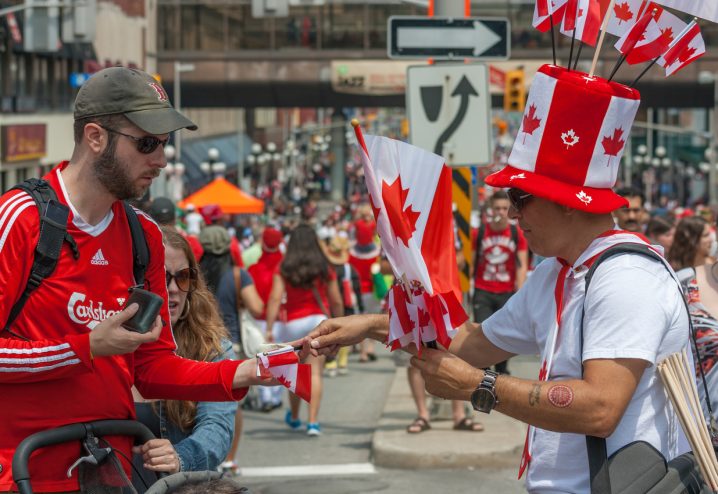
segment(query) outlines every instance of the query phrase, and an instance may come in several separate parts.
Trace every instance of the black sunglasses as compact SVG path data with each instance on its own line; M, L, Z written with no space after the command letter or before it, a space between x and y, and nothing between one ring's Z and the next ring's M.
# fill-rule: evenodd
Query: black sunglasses
M516 188L511 188L507 190L508 197L512 207L517 211L521 211L524 206L533 195Z
M99 126L109 132L126 137L135 141L136 147L139 152L143 154L149 154L153 152L161 145L164 147L169 142L169 137L163 140L153 136L147 136L139 137L123 133L113 129L101 125Z
M192 268L184 268L174 273L166 272L166 283L168 288L173 279L174 279L179 290L188 293L194 291L197 287L198 274L196 269Z

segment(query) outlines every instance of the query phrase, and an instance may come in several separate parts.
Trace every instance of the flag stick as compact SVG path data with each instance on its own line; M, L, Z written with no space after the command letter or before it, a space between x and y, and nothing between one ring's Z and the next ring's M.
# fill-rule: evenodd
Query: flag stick
M573 69L574 71L577 69L577 65L579 61L581 55L583 44L582 42L579 42L579 46L576 58L574 64Z
M617 71L626 59L626 53L619 58L612 71L608 79L608 82L612 80Z
M657 63L660 57L660 56L652 60L651 62L639 75L630 85L629 87L634 87L637 83L650 69L653 65Z
M591 68L589 73L589 77L593 77L594 75L598 59L603 42L605 37L607 26L610 16L613 11L615 3L615 0L611 0L607 10L601 27L601 31L596 49L594 55Z
M573 54L575 39L576 30L574 26L574 28L572 34L570 50L569 58L567 66L568 69L571 70L571 63L573 56Z
M551 10L551 4L549 0L549 15L548 13L549 22L551 25L551 52L553 55L553 64L556 65L556 36L553 31L553 13Z

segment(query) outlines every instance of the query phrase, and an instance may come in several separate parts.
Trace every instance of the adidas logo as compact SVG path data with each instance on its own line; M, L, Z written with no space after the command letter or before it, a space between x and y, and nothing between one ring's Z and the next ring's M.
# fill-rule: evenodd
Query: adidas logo
M127 299L123 297L120 297L116 298L117 301L120 306L123 306L126 300Z
M96 265L109 265L109 262L105 259L101 249L98 249L98 250L94 255L91 260L91 264Z

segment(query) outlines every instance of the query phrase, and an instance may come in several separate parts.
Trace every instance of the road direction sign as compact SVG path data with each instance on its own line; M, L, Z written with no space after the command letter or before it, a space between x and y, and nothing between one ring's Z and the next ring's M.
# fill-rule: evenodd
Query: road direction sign
M507 18L485 18L479 17L458 19L445 17L399 16L391 16L388 21L388 42L387 49L389 58L432 58L440 60L453 60L471 58L486 60L507 60L510 55L510 24Z
M407 71L407 84L406 103L409 119L410 143L443 156L449 166L485 165L491 163L491 129L490 120L491 98L488 85L488 67L482 64L447 63L428 66L410 66Z

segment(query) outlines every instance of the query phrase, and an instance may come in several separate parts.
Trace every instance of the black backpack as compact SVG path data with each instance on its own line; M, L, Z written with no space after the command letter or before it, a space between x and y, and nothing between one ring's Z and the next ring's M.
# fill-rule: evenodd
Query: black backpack
M58 262L64 242L68 242L76 260L80 257L76 242L67 231L67 223L69 216L69 208L58 201L56 193L47 181L35 178L31 178L17 185L10 190L21 190L29 194L35 202L40 215L40 235L35 250L34 258L27 284L22 294L12 308L2 331L6 331L15 336L23 339L27 339L13 332L9 328L21 311L32 292L39 287L43 280L52 274ZM145 274L149 261L149 251L142 227L135 211L127 202L123 202L131 233L133 246L133 272L136 286L145 286Z

